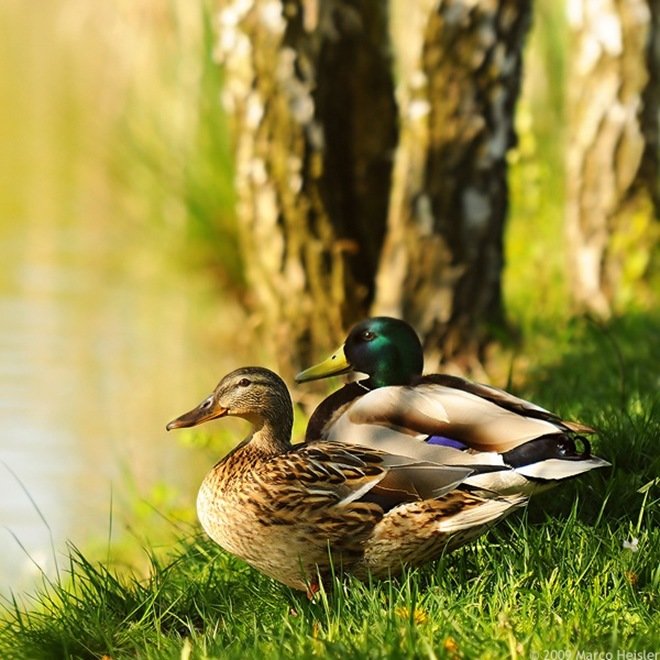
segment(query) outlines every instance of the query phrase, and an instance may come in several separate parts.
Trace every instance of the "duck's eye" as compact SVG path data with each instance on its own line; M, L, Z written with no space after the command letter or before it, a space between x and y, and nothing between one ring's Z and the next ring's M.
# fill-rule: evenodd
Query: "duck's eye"
M241 387L246 387L250 385L251 383L251 381L247 378L243 378L238 382L238 386Z
M376 336L377 335L373 332L369 330L366 330L361 333L361 339L366 342L372 341Z

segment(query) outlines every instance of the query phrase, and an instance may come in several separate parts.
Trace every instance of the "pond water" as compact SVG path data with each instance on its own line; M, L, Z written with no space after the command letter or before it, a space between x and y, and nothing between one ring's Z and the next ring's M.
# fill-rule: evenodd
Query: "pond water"
M184 447L173 434L165 434L165 422L197 403L223 371L222 336L206 281L172 269L157 241L131 237L129 227L122 233L101 231L92 223L79 222L64 227L29 219L0 226L0 430L0 560L1 590L29 588L43 569L49 576L55 575L55 554L61 562L67 539L80 546L109 537L111 512L114 519L114 536L122 536L126 513L139 501L147 501L164 487L170 499L192 507L195 490L210 462L206 453Z
M239 365L234 334L240 312L218 294L217 283L207 274L181 264L188 250L182 216L140 212L143 206L117 201L123 191L111 174L106 154L117 142L113 129L124 102L125 78L135 72L119 66L118 54L128 52L131 25L161 27L155 16L129 15L124 3L110 3L108 16L80 0L59 0L43 5L11 0L0 4L0 18L8 38L0 40L0 595L35 589L44 574L51 578L67 566L67 541L100 558L109 546L139 548L143 542L164 539L171 514L192 521L196 488L215 456L210 451L183 446L180 434L166 434L165 423L201 400L224 372ZM138 186L131 192L141 204L146 197ZM136 48L146 40L134 38Z

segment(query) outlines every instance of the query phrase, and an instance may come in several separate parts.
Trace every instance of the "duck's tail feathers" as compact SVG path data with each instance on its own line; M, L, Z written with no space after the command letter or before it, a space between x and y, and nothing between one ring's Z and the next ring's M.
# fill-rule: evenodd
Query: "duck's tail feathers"
M466 506L453 515L441 518L437 524L438 530L447 533L451 533L476 527L493 524L518 508L525 505L528 498L520 494L482 499L476 506ZM467 496L472 499L476 496Z
M545 481L559 481L569 479L591 470L603 467L607 467L611 465L608 461L596 456L576 461L569 461L561 459L549 459L516 469L516 472L530 479Z
M609 462L591 454L591 447L589 442L584 436L568 434L548 434L535 439L503 454L504 462L514 468L516 472L530 479L546 481L559 481L571 478L593 469L610 466Z
M482 491L502 494L523 493L529 496L548 489L562 481L567 480L594 469L610 466L610 462L591 454L590 444L586 438L568 433L550 434L531 440L516 448L500 455L504 464L503 468L491 472L473 467L476 472L466 480L465 485Z

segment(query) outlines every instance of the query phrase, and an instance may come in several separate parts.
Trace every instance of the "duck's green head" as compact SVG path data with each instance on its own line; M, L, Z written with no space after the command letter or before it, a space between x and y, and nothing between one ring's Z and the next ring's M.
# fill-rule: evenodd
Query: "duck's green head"
M324 361L296 375L296 382L305 382L353 371L365 373L370 377L365 383L370 388L409 384L415 376L421 375L423 368L423 351L421 343L413 328L404 321L389 317L374 317L361 322L353 327L342 346Z

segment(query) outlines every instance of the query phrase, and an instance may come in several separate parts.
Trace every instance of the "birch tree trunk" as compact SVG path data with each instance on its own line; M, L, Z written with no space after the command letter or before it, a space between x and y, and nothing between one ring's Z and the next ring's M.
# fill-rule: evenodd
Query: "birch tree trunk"
M221 3L218 55L226 71L225 103L233 122L240 238L255 324L264 329L264 351L279 355L279 368L287 375L341 339L347 325L371 313L388 313L405 318L417 326L436 362L442 351L451 359L469 362L489 338L489 325L503 323L500 283L503 226L507 207L506 152L514 141L512 115L520 81L521 51L530 16L530 0L394 0L387 2L363 0L226 0Z
M328 348L342 337L346 321L366 310L373 295L373 281L384 231L391 172L391 154L397 135L389 50L386 34L386 3L334 1L283 2L279 0L234 1L222 3L218 52L226 72L225 104L233 121L240 237L255 324L261 328L267 355L275 354L286 376L315 357L310 348Z
M567 203L566 218L570 279L574 301L579 309L604 317L609 316L616 302L626 297L626 284L641 278L649 265L652 252L653 235L657 235L658 199L658 148L659 40L657 0L574 0L568 4L568 17L573 39L568 96L569 135L567 157ZM652 11L655 18L655 36L652 31Z
M642 163L642 176L652 196L656 221L660 219L660 2L649 0L650 22L646 53L646 61L648 80L642 96L643 107L641 121L645 144L645 148Z
M516 0L469 2L423 0L415 3L393 0L391 24L400 80L397 91L401 129L392 184L387 234L377 281L376 311L409 319L424 336L429 367L443 360L458 362L464 367L475 366L494 326L504 325L501 291L503 259L502 240L508 202L506 153L515 143L513 123L514 106L520 89L523 42L530 24L530 3Z

